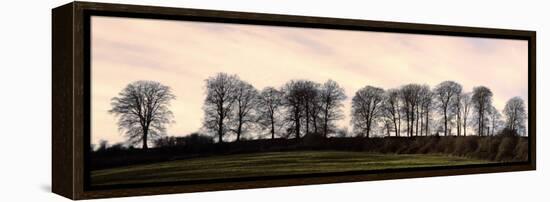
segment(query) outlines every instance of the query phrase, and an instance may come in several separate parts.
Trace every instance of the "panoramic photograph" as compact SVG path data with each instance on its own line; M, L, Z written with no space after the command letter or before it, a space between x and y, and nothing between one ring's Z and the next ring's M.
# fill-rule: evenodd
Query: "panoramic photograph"
M193 182L237 179L242 180L264 177L286 177L362 171L381 172L392 170L478 165L529 161L528 106L528 41L522 40L310 28L113 17L92 16L90 26L91 120L88 168L91 187L156 183Z

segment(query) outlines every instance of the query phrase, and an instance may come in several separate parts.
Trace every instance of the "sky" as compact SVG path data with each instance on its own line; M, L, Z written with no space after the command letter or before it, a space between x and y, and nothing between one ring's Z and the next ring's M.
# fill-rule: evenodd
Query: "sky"
M367 85L389 89L412 83L427 84L433 87L443 81L452 80L461 83L465 92L470 92L474 86L487 86L493 91L493 105L501 112L507 100L515 96L521 97L527 106L528 84L528 41L516 40L410 34L286 27L163 20L93 16L91 20L91 96L92 124L91 130L92 145L103 139L111 143L124 142L124 136L115 123L118 119L108 112L111 100L129 83L140 80L154 80L171 87L176 99L171 102L170 108L174 115L174 123L167 127L167 135L182 136L199 130L202 125L203 115L202 107L205 96L205 79L219 72L235 74L259 89L269 86L278 88L291 79L306 79L321 83L331 79L339 83L345 90L348 99L344 101L345 118L336 123L340 126L349 126L351 98L357 90Z

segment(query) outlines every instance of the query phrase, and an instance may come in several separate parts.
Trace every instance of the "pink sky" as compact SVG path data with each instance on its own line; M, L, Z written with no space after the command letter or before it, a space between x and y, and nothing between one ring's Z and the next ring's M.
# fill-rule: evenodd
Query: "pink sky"
M171 87L177 98L170 104L176 121L168 127L167 135L184 135L198 130L201 126L203 114L202 107L204 96L204 79L218 72L236 74L259 89L269 86L279 87L287 81L293 79L307 79L321 83L331 78L344 87L349 98L345 102L346 118L337 124L341 126L348 126L351 98L355 91L367 85L377 86L385 89L394 88L410 83L428 84L432 87L445 80L453 80L462 84L465 91L470 91L475 86L483 85L492 89L494 106L501 111L509 97L520 96L527 102L528 83L527 68L528 62L527 41L409 34L265 26L140 19L94 16L92 20L92 65L92 144L104 139L112 143L124 141L124 137L117 129L115 117L108 113L111 98L116 96L128 83L139 80L155 80Z

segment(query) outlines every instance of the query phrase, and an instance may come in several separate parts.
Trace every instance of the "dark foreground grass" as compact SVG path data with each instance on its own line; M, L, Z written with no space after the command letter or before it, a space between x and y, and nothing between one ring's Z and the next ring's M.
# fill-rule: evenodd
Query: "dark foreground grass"
M379 154L363 152L337 151L295 151L291 152L275 152L227 155L180 160L141 165L122 167L91 171L91 185L108 185L184 181L231 178L300 174L371 170L422 167L445 166L489 163L489 161L477 160L467 158L430 154Z

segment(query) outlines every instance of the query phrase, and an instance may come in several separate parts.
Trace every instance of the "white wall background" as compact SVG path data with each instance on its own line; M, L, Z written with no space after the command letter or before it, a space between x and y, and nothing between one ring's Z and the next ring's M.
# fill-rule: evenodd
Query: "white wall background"
M364 1L338 0L323 1L289 0L236 0L226 1L204 0L176 1L138 0L113 0L108 2L255 12L377 20L517 29L536 30L538 37L537 93L538 169L533 172L521 172L383 181L247 190L110 199L118 201L173 201L177 200L194 201L251 201L274 202L303 200L308 201L460 201L542 201L549 198L550 177L549 164L550 143L545 131L549 130L549 107L541 104L549 102L550 71L546 68L550 63L550 41L547 37L550 33L548 7L545 1L526 0L522 1L479 1L467 0L452 2L435 0L425 1L421 0L411 1L406 0ZM0 112L0 201L64 201L62 197L50 193L51 183L51 18L51 8L67 3L59 0L50 1L36 0L32 1L7 1L2 5L0 31Z

